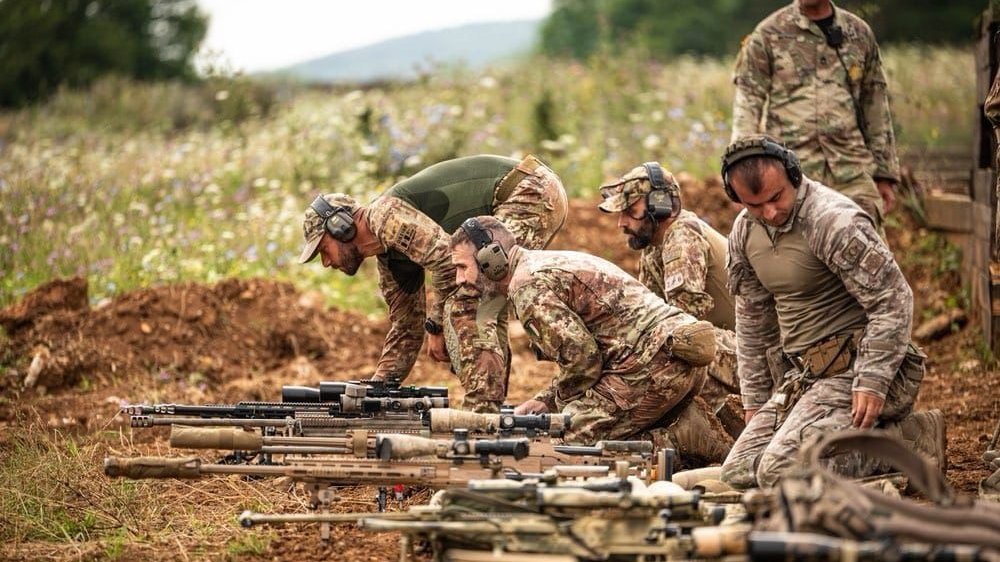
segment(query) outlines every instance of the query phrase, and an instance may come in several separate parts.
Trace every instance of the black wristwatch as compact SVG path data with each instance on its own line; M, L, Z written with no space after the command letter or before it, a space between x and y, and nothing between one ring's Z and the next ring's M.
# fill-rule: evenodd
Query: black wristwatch
M443 333L443 329L441 325L432 319L431 318L427 318L424 324L424 328L427 333L434 335L439 335Z

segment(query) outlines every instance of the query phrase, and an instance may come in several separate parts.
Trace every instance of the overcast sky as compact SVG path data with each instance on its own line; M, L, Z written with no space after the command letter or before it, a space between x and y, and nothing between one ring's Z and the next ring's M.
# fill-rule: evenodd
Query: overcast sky
M551 0L197 0L202 10L210 14L209 30L201 52L221 52L224 60L239 69L250 71L270 70L313 58L378 42L385 39L476 22L545 18L551 8Z

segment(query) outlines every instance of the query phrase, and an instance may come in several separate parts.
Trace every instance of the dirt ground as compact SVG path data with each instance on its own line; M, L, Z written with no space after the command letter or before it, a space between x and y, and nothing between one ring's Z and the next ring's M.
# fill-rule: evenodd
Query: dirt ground
M12 448L11 436L31 420L39 420L50 429L83 438L113 431L128 437L126 452L166 451L165 431L132 431L118 410L122 404L144 402L211 403L278 399L281 384L314 384L320 380L363 378L372 373L387 325L383 319L325 307L319 295L298 292L291 284L262 279L224 281L211 286L191 284L157 287L123 295L98 307L89 307L84 279L51 281L0 313L7 340L0 339L0 365L9 365L0 381L0 457ZM986 472L980 457L1000 413L1000 373L983 363L975 330L969 328L925 345L930 367L919 400L920 408L942 408L948 423L949 478L956 488L971 495ZM252 559L302 559L395 560L397 539L391 535L370 535L347 526L336 528L331 543L321 544L311 526L297 526L274 532L265 553L242 556ZM598 212L593 201L573 201L568 223L554 242L553 248L589 251L635 272L637 254L628 250L612 216ZM511 324L515 352L509 401L514 404L532 395L554 372L552 364L538 363L526 349L523 332ZM737 211L721 194L717 185L706 186L681 176L686 205L725 233ZM925 310L940 312L959 281L953 276L938 277L927 264L904 268L917 296L917 324ZM5 546L1 557L16 559L52 558L61 559L91 558L98 551L81 544L70 546L37 541ZM926 235L902 212L899 226L888 229L890 243L901 260ZM457 402L462 391L445 367L421 358L408 383L451 385ZM194 487L202 495L223 489L219 483L150 482L166 495ZM345 492L342 510L369 510L374 489L362 488ZM187 544L186 539L174 545L181 553L200 552L209 558L225 557L204 544ZM301 494L283 502L289 509L302 508ZM142 545L126 547L126 555L150 554ZM238 496L244 488L229 491Z

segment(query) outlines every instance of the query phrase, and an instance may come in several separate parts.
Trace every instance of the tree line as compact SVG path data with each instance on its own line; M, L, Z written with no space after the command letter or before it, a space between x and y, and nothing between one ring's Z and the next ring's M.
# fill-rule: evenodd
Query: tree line
M769 13L788 4L785 0L554 0L552 13L542 26L539 50L550 56L584 59L603 49L613 53L628 48L640 48L658 58L681 54L724 56L735 54L742 39ZM982 0L842 0L835 4L863 17L872 27L880 43L964 44L973 42L977 35L976 20L988 3Z

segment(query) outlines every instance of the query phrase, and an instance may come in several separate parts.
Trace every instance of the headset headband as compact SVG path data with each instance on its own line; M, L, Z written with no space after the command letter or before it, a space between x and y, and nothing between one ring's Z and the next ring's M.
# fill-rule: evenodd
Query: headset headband
M310 206L321 218L325 220L330 218L340 210L344 210L344 207L335 207L329 204L321 194L314 199Z
M476 218L468 218L460 226L467 234L477 250L481 250L493 241L492 237L489 232L483 229Z
M665 178L663 174L662 167L656 162L645 162L643 165L647 173L648 178L651 183L652 190L667 190Z

